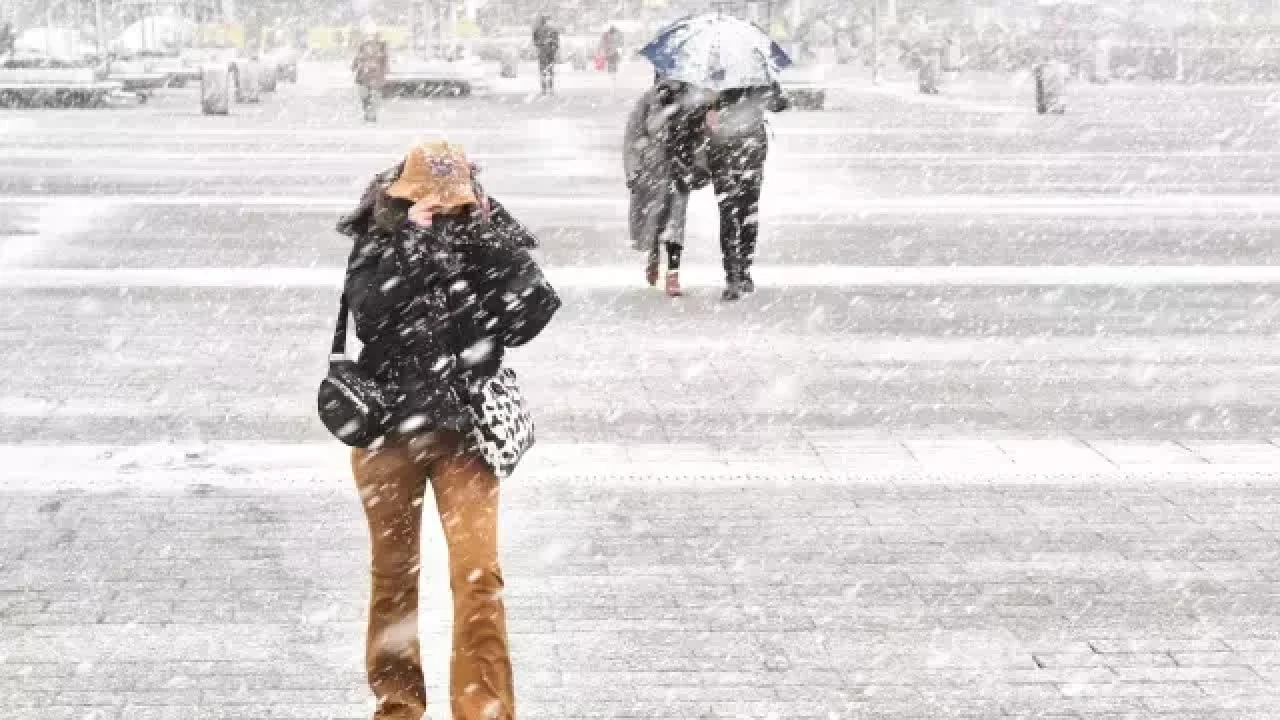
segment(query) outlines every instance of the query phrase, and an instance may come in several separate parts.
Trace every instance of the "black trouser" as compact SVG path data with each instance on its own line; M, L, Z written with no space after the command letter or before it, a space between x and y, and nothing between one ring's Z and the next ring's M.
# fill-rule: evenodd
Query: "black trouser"
M726 278L730 282L739 280L750 271L756 249L759 229L759 209L763 178L763 168L767 150L767 137L762 132L745 136L739 141L727 145L713 144L709 152L710 168L720 214L720 241Z
M665 244L668 260L668 271L675 272L680 269L682 253L682 245L677 243L667 242Z
M554 58L549 59L544 57L539 57L539 70L541 85L541 89L544 94L554 93L555 69Z

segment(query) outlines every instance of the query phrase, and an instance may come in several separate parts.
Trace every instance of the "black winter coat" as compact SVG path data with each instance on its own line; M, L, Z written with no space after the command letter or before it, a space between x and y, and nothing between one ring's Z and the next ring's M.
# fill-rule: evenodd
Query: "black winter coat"
M776 83L769 87L756 87L725 90L718 95L713 106L718 115L719 125L716 131L710 133L709 160L712 174L719 177L759 172L765 164L769 143L765 116L766 112L782 112L789 108L790 104L780 86Z
M706 114L710 107L711 94L688 85L668 80L656 88L655 95L658 105L667 110L664 131L661 136L664 144L664 153L670 165L669 170L679 192L686 193L702 188L710 183L707 155L708 149L708 133L706 125Z
M561 304L559 299L528 251L537 241L494 200L488 219L478 210L455 216L437 216L429 229L413 228L406 218L407 204L376 195L372 209L365 204L338 227L355 238L344 287L363 349L357 363L385 390L390 402L392 435L439 430L470 431L472 423L467 404L474 384L498 373L506 347L521 346L540 334Z
M534 29L532 37L540 63L545 65L553 63L558 59L560 45L560 35L559 30L549 23L543 23L537 25Z

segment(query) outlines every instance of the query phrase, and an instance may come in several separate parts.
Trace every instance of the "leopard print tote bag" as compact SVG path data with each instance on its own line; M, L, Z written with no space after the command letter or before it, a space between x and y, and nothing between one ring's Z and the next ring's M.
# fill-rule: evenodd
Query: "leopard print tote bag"
M502 368L497 375L484 381L472 394L471 410L474 418L474 426L469 438L472 449L483 458L500 480L510 477L523 456L535 443L534 424L524 396L518 384L515 371L509 368Z

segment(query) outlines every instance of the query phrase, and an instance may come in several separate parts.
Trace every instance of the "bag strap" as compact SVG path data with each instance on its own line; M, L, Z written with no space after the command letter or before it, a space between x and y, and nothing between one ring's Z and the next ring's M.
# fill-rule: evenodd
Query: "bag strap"
M347 359L346 352L349 310L348 300L344 291L341 297L339 309L339 313L329 359L331 363Z

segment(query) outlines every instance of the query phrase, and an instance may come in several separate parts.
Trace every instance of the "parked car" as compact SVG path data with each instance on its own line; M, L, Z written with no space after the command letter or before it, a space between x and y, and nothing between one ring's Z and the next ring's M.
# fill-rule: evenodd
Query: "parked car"
M184 56L198 67L213 65L224 67L229 77L229 85L236 97L256 97L260 91L274 91L277 70L274 64L264 63L251 57L238 48L232 47L206 47L204 48L191 48L183 52ZM250 77L257 86L253 88L242 87L242 82L247 82Z
M780 78L780 83L785 94L795 108L799 109L824 110L827 91L826 77L826 66L822 64L800 62L782 71Z
M122 90L121 84L107 80L105 66L90 58L75 60L47 56L27 51L18 51L0 60L0 107L20 106L101 107Z
M166 53L156 52L138 52L136 58L146 63L150 71L166 74L168 80L167 87L181 88L189 84L200 80L200 71L199 64L193 61L190 57L177 52Z
M390 68L382 93L387 97L468 96L480 90L487 89L482 67L474 57L466 57L456 60L425 60L406 54L398 54L392 57Z
M95 57L98 53L97 45L91 42L77 29L58 26L36 27L25 30L16 37L14 44L15 55L21 54L28 58L39 58L76 63Z
M298 67L302 52L292 46L283 46L265 53L262 57L264 64L274 68L277 78L282 82L296 83L298 79Z
M156 70L152 61L146 57L135 56L126 58L115 57L109 58L106 64L107 72L107 79L119 83L122 87L123 91L136 94L140 101L144 102L159 89L169 86L172 78L168 73Z

